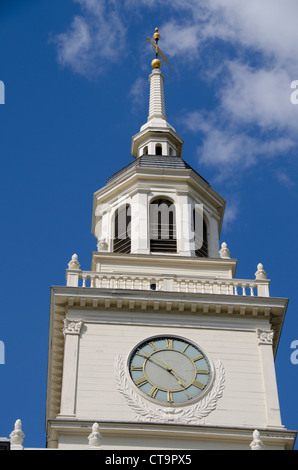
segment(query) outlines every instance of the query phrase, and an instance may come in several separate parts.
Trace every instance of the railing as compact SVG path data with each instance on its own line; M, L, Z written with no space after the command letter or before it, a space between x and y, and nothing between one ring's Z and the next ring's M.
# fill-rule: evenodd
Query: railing
M147 290L176 292L187 293L203 293L207 294L253 296L269 297L269 280L256 280L224 279L198 279L190 277L174 276L159 276L120 274L75 270L68 269L66 273L67 286L76 287L104 288L113 289L124 289Z

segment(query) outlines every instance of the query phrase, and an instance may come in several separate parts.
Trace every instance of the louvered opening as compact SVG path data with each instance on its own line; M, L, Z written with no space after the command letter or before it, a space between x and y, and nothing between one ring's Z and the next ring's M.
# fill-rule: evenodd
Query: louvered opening
M172 201L165 199L157 199L150 204L150 252L177 252L176 227L175 207Z
M130 205L126 205L116 210L115 216L115 224L114 231L113 248L113 252L118 253L131 253L131 227L130 229L131 221L131 210Z
M205 220L202 214L198 214L198 211L197 214L194 208L193 215L193 220L195 240L195 255L198 257L208 257L208 236L207 225Z

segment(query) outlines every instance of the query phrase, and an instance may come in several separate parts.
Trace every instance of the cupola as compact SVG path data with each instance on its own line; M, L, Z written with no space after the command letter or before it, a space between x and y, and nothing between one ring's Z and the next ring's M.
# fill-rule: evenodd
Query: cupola
M208 182L186 163L181 156L183 140L166 120L164 93L164 77L161 72L161 56L168 63L167 59L158 47L159 33L157 28L153 37L155 43L148 39L155 51L156 57L151 63L152 69L149 79L150 84L149 113L147 121L132 139L131 152L135 159L110 177L106 185L94 194L92 232L98 240L98 251L123 255L140 255L201 258L219 258L219 240L225 205L224 199L212 189Z

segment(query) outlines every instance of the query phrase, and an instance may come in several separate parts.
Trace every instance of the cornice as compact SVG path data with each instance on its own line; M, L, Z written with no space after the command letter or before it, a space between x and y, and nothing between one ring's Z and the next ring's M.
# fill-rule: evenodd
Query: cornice
M191 447L191 441L197 441L201 439L205 442L209 441L219 447L221 442L223 446L230 443L246 445L249 450L249 445L253 438L254 427L238 427L216 426L205 425L157 423L124 421L103 421L95 417L97 423L103 440L103 449L105 438L113 437L137 436L143 438L170 438L174 434L176 438L181 438L188 442ZM69 435L86 436L86 447L88 444L88 436L91 431L94 421L89 420L69 419L64 419L58 418L48 420L47 427L50 439L54 442L58 440L58 436ZM260 435L265 446L281 446L286 450L292 450L296 439L296 431L287 430L283 428L258 428Z
M189 327L197 327L202 324L206 327L218 327L223 321L231 327L231 321L237 320L236 326L239 330L245 323L245 319L252 319L258 322L264 320L271 325L274 332L274 350L276 350L289 299L266 297L238 296L223 294L209 294L173 292L124 289L117 289L70 287L53 287L53 300L58 313L58 319L63 311L65 315L71 308L73 313L76 309L85 311L84 316L89 317L89 321L94 321L96 316L99 320L98 310L101 312L101 321L108 322L120 322L129 323L127 315L130 319L132 311L138 312L138 318L133 320L134 325L138 320L141 324L151 324L155 322L159 325L169 322L171 314L171 322L180 325L189 325ZM115 317L111 316L111 311L114 312ZM213 324L208 323L208 318ZM263 328L262 324L258 327Z
M203 192L209 192L208 196L218 203L225 205L225 201L206 181L191 168L180 169L168 168L136 167L134 166L123 174L95 192L94 197L96 200L100 198L105 198L105 199L113 197L114 192L119 193L129 188L129 193L131 192L132 186L135 182L140 182L144 183L145 178L151 185L152 181L155 185L159 180L164 183L165 177L170 186L178 181L182 183L189 183L194 188Z

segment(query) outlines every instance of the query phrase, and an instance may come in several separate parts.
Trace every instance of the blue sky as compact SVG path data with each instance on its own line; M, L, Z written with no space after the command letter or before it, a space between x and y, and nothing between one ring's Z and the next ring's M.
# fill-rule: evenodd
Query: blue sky
M298 429L298 366L291 362L291 343L298 339L297 318L298 293L296 276L297 256L297 182L298 106L291 102L291 81L298 80L297 29L298 3L294 0L201 0L22 0L0 0L0 79L5 85L5 105L0 105L1 205L1 310L0 339L5 345L5 364L0 366L0 436L8 437L17 418L22 420L26 447L45 447L45 413L50 285L65 285L65 270L73 252L78 254L82 269L90 270L91 252L96 250L96 241L91 232L92 194L104 185L110 175L131 161L130 148L131 138L146 121L148 113L148 76L151 70L152 50L146 40L159 26L161 35L160 47L170 60L175 70L163 66L167 118L184 140L183 158L211 184L228 202L221 240L227 242L232 257L238 259L236 278L253 279L258 263L262 262L271 282L270 296L290 298L276 362L276 368L283 424L289 429Z

